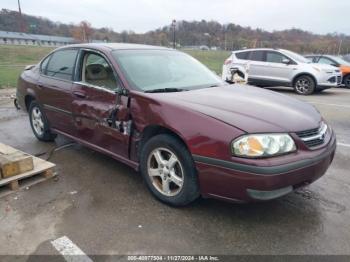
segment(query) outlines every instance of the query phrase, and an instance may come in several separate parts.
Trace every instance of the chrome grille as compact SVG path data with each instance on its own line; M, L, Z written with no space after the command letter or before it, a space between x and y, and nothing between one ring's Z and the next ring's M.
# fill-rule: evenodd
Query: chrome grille
M325 140L325 135L327 132L328 128L326 124L322 122L321 126L318 128L308 130L297 132L296 133L306 145L310 148L318 146L323 144Z

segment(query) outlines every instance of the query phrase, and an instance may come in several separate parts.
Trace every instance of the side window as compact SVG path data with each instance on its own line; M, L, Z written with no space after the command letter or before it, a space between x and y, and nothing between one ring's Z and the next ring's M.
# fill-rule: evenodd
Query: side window
M336 64L335 62L325 57L322 57L320 58L318 63L331 65Z
M76 57L78 52L79 51L70 49L68 50L61 50L54 53L53 53L51 58L47 66L45 75L62 79L67 80L72 80L74 65L75 65Z
M47 57L42 61L42 62L40 66L40 71L44 74L46 75L46 71L48 63L51 57L51 55Z
M310 62L315 63L317 59L315 58L317 57L310 57L306 56L305 58L310 61Z
M81 73L82 78L82 82L84 82L95 86L102 87L112 90L116 90L118 83L115 78L113 71L111 67L104 57L98 54L89 52L85 54L83 60L82 72Z
M250 56L250 60L255 61L264 61L264 51L252 51Z
M283 59L288 59L287 57L277 52L268 52L270 51L266 52L266 62L275 63L283 63Z
M249 56L249 53L251 53L247 51L245 52L240 52L235 54L236 57L241 60L247 60Z

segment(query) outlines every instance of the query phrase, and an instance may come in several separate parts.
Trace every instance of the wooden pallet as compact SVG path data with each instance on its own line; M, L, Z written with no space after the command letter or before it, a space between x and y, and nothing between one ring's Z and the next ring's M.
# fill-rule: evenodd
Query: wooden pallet
M0 168L1 178L6 178L21 174L23 173L34 169L33 162L33 157L30 155L16 149L7 145L0 143Z
M6 178L0 180L0 198L22 188L31 186L35 184L39 183L55 176L53 169L56 165L52 163L33 156L34 169L15 176L10 177Z

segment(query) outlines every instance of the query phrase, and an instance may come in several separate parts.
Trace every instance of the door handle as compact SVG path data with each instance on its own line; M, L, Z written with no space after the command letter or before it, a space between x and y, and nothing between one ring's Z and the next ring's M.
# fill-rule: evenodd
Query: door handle
M86 94L82 92L76 91L74 91L73 94L75 97L82 98L86 98Z

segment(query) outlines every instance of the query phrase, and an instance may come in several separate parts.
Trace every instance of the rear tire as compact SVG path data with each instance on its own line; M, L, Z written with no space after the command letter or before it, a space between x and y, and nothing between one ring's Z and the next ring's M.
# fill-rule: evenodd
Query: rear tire
M312 94L315 90L316 86L315 80L311 77L306 75L301 75L303 76L299 76L294 82L294 88L296 92L297 93L301 95L308 95Z
M29 117L32 130L37 139L41 141L47 142L52 141L55 139L56 135L52 133L51 133L47 119L43 111L41 106L35 101L32 101L30 105L28 113L29 113Z
M200 193L199 188L197 174L192 157L186 147L181 141L174 137L166 134L160 134L148 140L141 150L140 161L140 165L141 173L146 183L148 188L157 199L167 204L174 206L184 206L192 202L199 197Z

